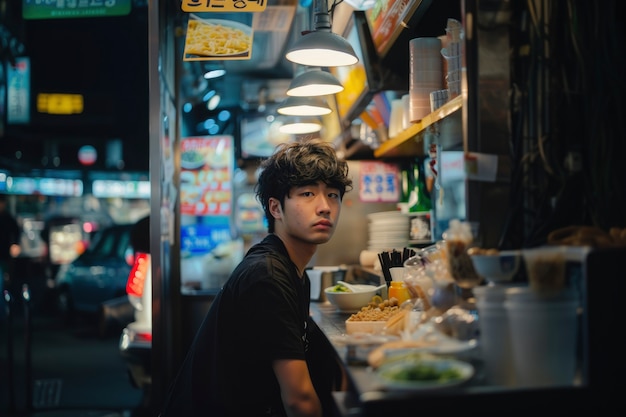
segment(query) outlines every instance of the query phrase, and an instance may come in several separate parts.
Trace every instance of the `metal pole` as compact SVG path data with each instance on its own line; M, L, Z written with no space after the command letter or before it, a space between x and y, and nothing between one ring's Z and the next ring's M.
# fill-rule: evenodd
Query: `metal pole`
M31 332L30 301L31 301L29 288L27 284L22 284L22 295L24 303L24 338L25 360L25 367L26 411L32 411L32 391L33 387L32 376L32 365Z
M16 413L15 400L14 371L13 337L12 333L13 331L13 324L11 307L12 299L10 292L7 290L3 290L3 295L5 303L5 313L7 329L7 369L8 391L9 400L8 411L10 415ZM1 275L0 279L2 279Z

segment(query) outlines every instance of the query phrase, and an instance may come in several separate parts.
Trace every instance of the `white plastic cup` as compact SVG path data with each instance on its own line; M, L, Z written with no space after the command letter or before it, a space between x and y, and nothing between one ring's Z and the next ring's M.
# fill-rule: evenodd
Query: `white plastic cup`
M391 276L393 281L404 282L405 272L406 271L405 267L389 267L389 272Z
M508 320L515 373L516 385L522 387L570 386L574 383L577 370L577 347L578 325L577 313L578 303L577 298L566 290L561 294L548 297L539 296L529 287L507 289L504 304Z
M409 115L410 111L410 94L406 94L402 96L403 116L402 125L402 129L406 130L410 127L411 123Z
M492 385L515 386L515 373L507 313L503 305L508 285L478 286L473 291L477 301L476 304L479 316L480 346L487 382Z
M398 135L403 129L403 119L404 115L403 104L402 99L394 99L391 104L391 108L389 125L388 130L388 137L392 138Z
M507 313L502 303L487 302L487 303L476 303L479 315L480 344L483 362L485 367L485 372L488 383L492 385L515 386L515 373Z

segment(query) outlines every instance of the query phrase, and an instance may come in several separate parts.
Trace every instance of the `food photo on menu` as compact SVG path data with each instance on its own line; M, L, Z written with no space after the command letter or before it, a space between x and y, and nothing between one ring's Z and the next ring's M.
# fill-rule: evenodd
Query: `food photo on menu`
M181 140L181 213L188 215L229 215L232 211L232 205L231 174L234 162L233 149L233 136L224 135L222 136L200 137L188 137Z
M223 60L234 59L245 60L251 58L253 40L252 13L190 13L187 25L184 53L184 60Z

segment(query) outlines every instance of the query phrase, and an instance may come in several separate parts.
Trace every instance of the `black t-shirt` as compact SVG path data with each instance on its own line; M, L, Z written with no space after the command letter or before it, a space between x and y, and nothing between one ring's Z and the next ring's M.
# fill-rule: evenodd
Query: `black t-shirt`
M197 334L171 392L162 416L207 415L207 410L221 410L223 415L241 416L272 415L284 415L279 386L272 369L272 361L279 359L305 359L308 342L310 281L306 275L301 279L281 240L276 235L268 235L264 240L251 248L214 300ZM193 410L183 409L191 405Z
M279 359L306 359L306 327L309 304L309 280L299 278L296 266L291 262L281 240L271 234L264 241L252 248L224 286L220 303L221 318L218 327L222 343L220 343L219 379L225 404L239 415L243 412L251 412L268 408L282 409L279 386L272 368L272 361ZM245 402L241 396L245 391Z

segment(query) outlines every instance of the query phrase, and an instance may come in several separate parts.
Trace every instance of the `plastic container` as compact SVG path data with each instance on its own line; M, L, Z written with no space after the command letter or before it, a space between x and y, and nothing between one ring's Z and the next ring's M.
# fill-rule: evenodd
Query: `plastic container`
M396 281L391 281L390 285L388 289L388 294L389 298L395 297L398 301L399 304L401 304L405 301L412 299L410 293L404 282Z
M538 294L530 287L519 287L506 290L506 300L503 304L507 315L515 373L516 385L524 387L572 386L577 372L578 299L575 291L563 291L557 295L545 296Z

